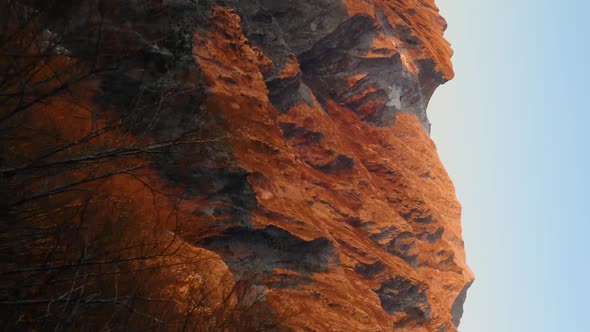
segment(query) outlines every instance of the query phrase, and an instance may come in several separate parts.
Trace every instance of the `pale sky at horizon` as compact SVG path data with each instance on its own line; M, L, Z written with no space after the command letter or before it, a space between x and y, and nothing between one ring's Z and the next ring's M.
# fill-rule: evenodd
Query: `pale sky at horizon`
M428 109L434 139L442 161L454 182L463 210L463 232L469 265L476 274L476 280L468 294L459 332L590 332L586 318L587 300L590 296L590 239L589 162L590 112L585 91L590 87L586 80L590 73L586 60L590 52L590 3L582 0L551 1L547 0L488 1L436 0L449 26L445 36L451 43L455 52L453 59L456 77L436 91Z

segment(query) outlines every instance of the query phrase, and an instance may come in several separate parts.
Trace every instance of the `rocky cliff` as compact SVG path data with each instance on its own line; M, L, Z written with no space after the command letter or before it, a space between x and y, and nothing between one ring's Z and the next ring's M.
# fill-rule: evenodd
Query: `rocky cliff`
M233 160L241 170L230 186L227 174L208 179L222 194L197 209L199 215L227 225L224 235L207 241L206 247L220 254L234 273L255 272L261 276L260 284L271 291L267 299L275 307L295 307L303 313L288 325L297 329L324 331L373 331L377 330L454 331L461 317L466 290L474 277L466 266L461 237L460 212L452 184L440 162L428 133L430 126L426 114L427 102L437 86L452 78L451 51L443 36L446 24L432 1L360 1L350 0L262 1L227 1L225 6L213 7L209 30L195 33L194 53L209 87L207 110L222 118L230 138L228 144ZM212 206L231 201L231 211Z
M450 46L443 38L446 23L432 0L233 0L200 2L172 0L153 2L148 11L160 13L148 22L134 23L134 3L128 8L116 3L109 19L114 26L134 26L135 43L116 44L122 30L104 32L116 49L130 50L119 65L83 87L85 109L100 109L112 118L134 106L135 114L123 117L122 125L128 128L123 142L144 141L153 142L184 135L185 129L199 133L203 145L170 144L142 174L141 186L111 180L103 186L127 198L137 212L155 198L140 192L144 185L174 191L176 219L166 230L194 251L206 250L215 259L215 272L201 274L224 283L249 279L248 292L263 300L272 312L290 312L282 321L279 330L316 331L456 331L463 311L462 306L473 275L466 265L460 222L461 208L456 199L453 186L429 136L430 124L425 110L436 87L453 78ZM59 124L61 132L74 132L73 127L90 129L91 125ZM167 96L163 108L151 108L156 96ZM70 51L81 45L79 41L59 46ZM171 209L170 203L158 203L159 214ZM167 38L141 43L164 31ZM87 12L84 6L71 10Z

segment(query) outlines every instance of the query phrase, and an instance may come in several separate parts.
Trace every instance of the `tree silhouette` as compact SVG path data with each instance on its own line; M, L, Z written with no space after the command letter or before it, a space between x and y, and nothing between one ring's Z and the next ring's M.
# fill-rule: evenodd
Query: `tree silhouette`
M161 179L158 172L185 159L197 158L198 147L222 144L228 135L207 131L204 112L178 112L179 108L203 103L205 87L192 57L191 25L205 19L208 7L201 1L170 1L165 5L159 1L23 1L0 0L0 319L3 330L138 331L142 330L191 331L242 331L272 329L280 324L279 315L264 305L264 294L258 294L245 305L242 298L251 296L250 280L235 281L216 255L190 244L210 235L215 230L200 231L186 228L182 206L185 194L178 187Z

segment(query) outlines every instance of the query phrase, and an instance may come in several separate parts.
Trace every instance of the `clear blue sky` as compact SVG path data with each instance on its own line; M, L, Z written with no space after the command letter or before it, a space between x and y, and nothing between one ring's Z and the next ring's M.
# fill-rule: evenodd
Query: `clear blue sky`
M454 48L455 79L439 88L429 106L432 134L442 160L455 184L458 196L463 206L463 229L469 263L476 275L476 281L469 292L460 332L590 332L590 210L590 109L588 100L590 85L590 1L578 0L551 1L547 0L436 0L449 25L446 36Z

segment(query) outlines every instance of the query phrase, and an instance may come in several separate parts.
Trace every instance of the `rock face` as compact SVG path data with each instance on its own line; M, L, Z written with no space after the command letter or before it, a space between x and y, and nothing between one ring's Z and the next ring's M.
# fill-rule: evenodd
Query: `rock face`
M270 0L233 1L213 6L208 29L195 32L194 54L208 86L206 111L214 114L230 138L226 147L233 169L222 163L214 166L217 176L208 178L218 190L199 193L211 198L193 212L211 225L224 225L223 235L209 239L201 245L220 254L234 274L255 273L268 293L266 299L275 308L292 308L297 314L285 324L296 330L321 331L376 331L381 330L454 331L459 323L466 291L474 277L465 263L460 222L460 207L455 198L453 186L441 164L428 134L430 126L426 114L427 103L437 86L452 78L451 51L442 35L447 25L432 1L330 0L276 1Z
M178 233L185 244L212 253L235 280L252 279L252 289L262 294L271 311L289 312L280 330L314 331L456 331L463 311L462 305L474 275L466 265L460 222L461 208L455 197L454 188L437 155L435 146L429 137L430 124L425 109L436 87L453 77L450 46L443 38L446 23L432 0L251 0L199 1L166 0L144 2L167 10L167 18L136 27L136 35L157 35L164 30L167 38L150 45L125 45L133 49L118 68L104 75L90 90L92 106L116 114L134 106L138 113L126 117L131 135L166 140L188 129L210 139L199 147L178 145L166 150L146 180L154 187L173 188L183 198L175 205L183 231ZM134 0L116 12L111 24L132 27ZM127 184L108 183L110 187L143 205ZM169 96L163 109L149 109L156 95ZM71 50L77 45L62 45Z

